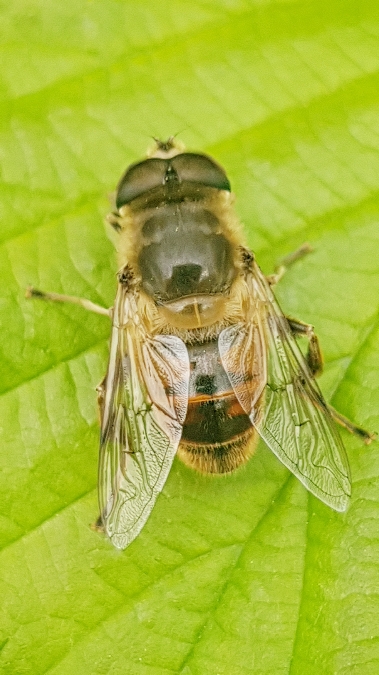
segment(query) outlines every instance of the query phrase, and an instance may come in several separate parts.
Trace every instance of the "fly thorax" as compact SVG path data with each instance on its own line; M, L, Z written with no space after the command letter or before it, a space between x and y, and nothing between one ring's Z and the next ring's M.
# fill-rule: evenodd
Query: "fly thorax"
M229 289L237 273L234 260L235 256L234 248L225 235L218 219L212 212L206 209L202 201L185 201L178 203L168 203L160 205L149 216L143 225L141 233L142 246L139 252L137 262L142 288L156 303L168 322L180 328L193 328L212 324L220 318Z

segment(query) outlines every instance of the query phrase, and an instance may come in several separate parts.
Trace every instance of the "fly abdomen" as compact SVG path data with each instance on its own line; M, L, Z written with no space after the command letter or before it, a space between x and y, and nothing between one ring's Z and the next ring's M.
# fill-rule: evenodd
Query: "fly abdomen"
M182 461L193 468L205 473L225 473L233 471L236 467L246 462L252 452L252 444L255 434L249 418L242 408L236 397L219 357L217 340L208 343L188 347L191 369L189 398L187 414L184 424L179 452Z
M183 429L182 440L187 442L203 444L228 442L232 439L246 432L246 430L251 428L251 423L248 417L239 404L233 391L219 395L194 397L189 400L187 415Z

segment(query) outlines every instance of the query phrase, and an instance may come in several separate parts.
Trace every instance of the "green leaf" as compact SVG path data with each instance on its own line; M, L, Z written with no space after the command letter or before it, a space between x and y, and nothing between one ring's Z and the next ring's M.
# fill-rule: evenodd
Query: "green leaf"
M142 2L102 0L56 3L15 0L2 6L2 55L0 138L2 192L0 250L1 301L1 530L1 670L2 674L111 675L278 675L376 675L379 668L379 500L379 444L366 447L342 430L351 465L354 494L347 514L336 514L309 494L262 443L247 467L220 479L196 475L177 461L147 525L127 551L119 552L90 527L97 517L96 489L98 422L94 388L105 372L110 328L106 318L87 314L79 308L24 300L26 285L83 296L109 307L116 288L116 260L103 220L111 193L126 165L142 157L151 136L167 137L177 132L190 149L208 152L224 165L237 196L236 206L260 265L268 274L278 259L309 240L316 251L291 269L276 291L286 313L314 324L325 353L326 371L320 386L336 408L372 431L379 430L379 202L379 19L376 0L222 0Z

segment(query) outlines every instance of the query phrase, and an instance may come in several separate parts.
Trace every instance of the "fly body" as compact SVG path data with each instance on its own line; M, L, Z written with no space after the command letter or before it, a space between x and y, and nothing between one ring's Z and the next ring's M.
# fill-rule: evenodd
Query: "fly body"
M164 485L176 454L188 466L203 473L222 474L234 471L252 456L259 436L311 493L339 512L347 509L350 493L349 465L336 422L341 423L368 443L372 436L346 419L327 405L314 379L323 366L314 327L284 316L271 290L284 270L266 278L245 242L242 228L234 211L230 183L223 169L208 155L183 151L172 139L157 143L153 153L146 159L129 167L118 183L115 209L107 218L118 234L120 268L115 305L109 312L113 318L108 373L98 389L101 418L99 473L100 522L115 547L123 549L136 537L147 520ZM109 313L92 302L28 289L30 295L57 301L75 302L90 310ZM297 343L298 334L309 338L309 348L305 358ZM307 250L303 248L286 261L288 265Z

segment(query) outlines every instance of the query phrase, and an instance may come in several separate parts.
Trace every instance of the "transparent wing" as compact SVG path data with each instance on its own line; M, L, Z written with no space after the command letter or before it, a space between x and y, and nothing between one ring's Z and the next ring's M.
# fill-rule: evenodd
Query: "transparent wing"
M250 319L246 325L233 326L224 330L219 337L219 349L222 362L241 405L265 442L278 457L309 490L328 505L338 511L344 511L347 507L351 491L348 462L342 442L335 423L316 383L310 374L307 364L267 282L261 271L254 263L252 272L247 275L246 281L251 299ZM243 384L244 379L249 385Z
M99 497L101 518L108 535L117 548L124 549L138 534L148 518L168 476L180 440L187 409L189 380L189 359L187 349L181 340L173 336L157 336L152 338L147 335L140 320L134 295L120 284L115 303L109 365L101 405L102 422L99 467Z

